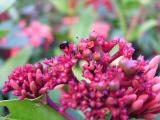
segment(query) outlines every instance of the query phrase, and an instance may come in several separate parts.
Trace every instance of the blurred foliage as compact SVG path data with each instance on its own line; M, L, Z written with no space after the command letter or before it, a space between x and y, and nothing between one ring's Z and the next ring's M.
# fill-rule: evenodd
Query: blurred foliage
M12 57L6 61L4 65L2 67L1 65L0 72L0 85L1 89L2 87L4 84L4 83L7 79L7 77L12 70L16 67L22 65L23 65L28 61L31 56L32 50L33 49L30 45L29 47L25 48L16 55L17 56Z

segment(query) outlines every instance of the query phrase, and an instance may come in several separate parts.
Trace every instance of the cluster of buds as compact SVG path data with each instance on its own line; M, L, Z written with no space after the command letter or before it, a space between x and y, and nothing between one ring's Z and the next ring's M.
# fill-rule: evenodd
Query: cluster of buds
M62 84L67 84L69 89L65 89L61 95L60 101L61 105L61 112L65 111L67 108L80 109L85 115L87 120L96 119L94 120L102 119L100 120L106 119L106 113L112 113L111 120L127 120L131 118L143 118L149 120L153 120L159 111L160 113L160 108L159 104L160 100L160 77L155 76L158 65L160 61L160 56L156 56L150 61L145 61L142 55L135 60L132 59L132 54L134 53L134 49L132 48L131 44L126 43L123 39L116 38L113 40L107 41L101 36L99 36L93 31L88 39L81 39L78 45L66 42L60 45L60 48L64 51L64 55L58 56L44 61L44 64L46 64L45 68L38 68L38 72L40 69L42 74L41 80L44 82L39 86L39 82L36 82L37 78L37 67L30 65L28 66L32 66L29 71L28 67L20 68L16 69L9 77L9 81L7 81L4 88L4 93L12 90L20 96L22 96L22 90L25 90L27 95L22 97L34 98L44 93L41 89L45 89L45 92L50 89L54 89L57 85ZM80 82L76 77L72 69L74 65L78 65L81 61L85 62L82 66L82 74L83 78ZM116 47L114 46L118 46L118 50L113 54L110 52ZM113 64L115 60L119 60L119 64ZM31 87L33 83L33 80L35 84L34 89ZM32 74L32 80L27 74Z
M31 64L26 64L26 65L21 67L17 67L11 74L8 78L9 78L9 80L5 82L5 86L4 87L3 92L6 93L10 91L13 91L13 93L15 96L19 96L20 99L28 98L32 99L37 97L41 95L46 93L47 91L48 90L52 88L51 74L50 76L49 71L49 69L42 67L44 66L40 63L37 63L33 65Z

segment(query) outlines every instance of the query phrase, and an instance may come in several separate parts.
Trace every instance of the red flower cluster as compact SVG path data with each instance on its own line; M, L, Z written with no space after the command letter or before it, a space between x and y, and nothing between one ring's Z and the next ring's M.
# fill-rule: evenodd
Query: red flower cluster
M50 76L49 71L48 69L43 67L41 63L36 63L35 65L27 64L25 66L16 68L11 74L9 77L9 81L6 81L5 84L3 91L5 93L13 90L13 94L16 96L19 96L20 99L29 98L35 98L41 95L42 94L46 93L47 90L51 88L52 88L52 84L48 84L51 83L51 79Z
M79 109L83 111L86 117L86 120L95 119L102 119L102 120L106 118L106 113L111 112L112 114L111 120L127 120L131 118L144 118L148 120L152 120L155 118L156 114L160 112L160 108L159 104L160 100L160 77L155 76L158 65L160 61L160 56L154 57L150 62L144 60L142 56L139 57L135 60L132 59L132 54L134 53L134 49L131 46L131 44L127 44L125 41L118 38L109 41L105 41L103 37L99 36L93 31L88 39L81 39L78 45L66 43L61 44L60 47L64 51L64 55L53 58L49 60L45 60L44 62L47 66L43 69L38 68L34 65L28 68L28 65L23 68L19 68L14 71L9 77L9 81L5 83L4 91L7 92L11 90L17 91L17 93L21 93L22 98L26 97L33 98L38 96L44 93L40 90L46 88L45 92L50 89L52 89L56 86L60 84L68 84L68 88L61 96L60 102L62 106L61 112L62 111L68 108ZM81 67L83 67L82 76L85 78L79 82L72 70L73 65L77 65L80 61L85 61L85 64ZM38 80L44 81L39 85L40 82L37 82L37 71L41 71L41 79ZM117 44L119 47L118 51L112 55L110 52ZM114 65L113 61L118 59L116 58L120 58L118 65ZM26 91L27 95L23 96L22 94L22 90ZM29 75L32 75L32 79L30 81ZM34 80L34 87L32 87L33 82Z

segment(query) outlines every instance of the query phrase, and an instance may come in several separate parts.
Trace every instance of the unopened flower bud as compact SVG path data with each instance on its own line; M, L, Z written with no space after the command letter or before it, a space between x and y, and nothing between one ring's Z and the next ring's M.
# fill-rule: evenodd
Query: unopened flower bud
M20 89L20 88L16 81L15 81L11 79L10 82L12 88L17 90Z
M131 110L132 111L136 111L142 108L144 101L140 99L136 100L136 101L132 103Z
M98 61L100 58L101 57L100 52L96 51L97 52L94 52L93 56L94 60Z
M152 91L155 92L159 92L160 90L160 83L156 84L152 86Z
M149 97L149 95L147 94L143 94L139 96L138 99L140 99L144 101L145 103Z
M37 92L37 88L35 82L33 80L30 84L30 88L33 93L35 94Z
M120 86L120 83L117 81L111 81L109 84L109 89L115 91L113 90L118 90Z
M40 69L37 69L36 74L36 82L39 84L43 83L42 82L42 73Z
M94 31L90 33L89 39L95 41L97 38L97 33Z
M160 55L155 56L154 59L153 57L149 63L149 68L154 69L152 68L157 68L157 67L160 62Z

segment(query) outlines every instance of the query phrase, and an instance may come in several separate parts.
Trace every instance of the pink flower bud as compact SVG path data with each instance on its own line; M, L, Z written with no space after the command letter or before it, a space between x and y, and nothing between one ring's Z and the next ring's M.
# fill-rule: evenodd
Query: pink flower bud
M10 82L12 88L16 90L20 89L20 88L16 81L15 81L11 79Z
M33 80L30 84L30 88L31 90L34 94L37 93L37 89L36 84Z
M156 84L152 86L152 91L155 92L159 92L160 90L160 83Z
M38 84L42 84L42 73L40 69L37 69L36 74L36 81Z
M156 83L160 83L160 77L157 76L153 78L153 82Z
M120 83L117 81L111 81L109 84L110 91L111 90L115 91L113 90L118 90L120 86Z
M157 68L157 67L160 62L160 55L155 56L154 59L153 57L149 63L149 68L154 69L152 68Z
M90 33L89 39L95 41L97 38L97 33L94 31Z
M40 89L39 93L42 94L46 93L48 89L48 87L44 87Z
M157 68L152 68L154 69L149 70L146 75L147 75L147 76L149 80L153 79L156 73Z
M147 94L143 94L139 96L138 99L140 99L144 101L145 103L149 97L149 95Z
M98 61L100 58L101 57L100 52L96 51L96 53L95 51L93 55L94 59L94 60Z
M116 102L114 98L112 97L108 97L106 101L106 104L112 105L116 104Z
M22 96L26 96L27 94L26 90L21 90L21 92Z
M140 99L136 100L136 101L132 103L131 110L132 111L136 111L141 109L143 105L144 101Z
M33 81L32 74L33 73L28 73L28 81L31 82Z
M137 99L137 95L135 94L130 94L132 95L128 95L128 101L132 102L136 100Z

